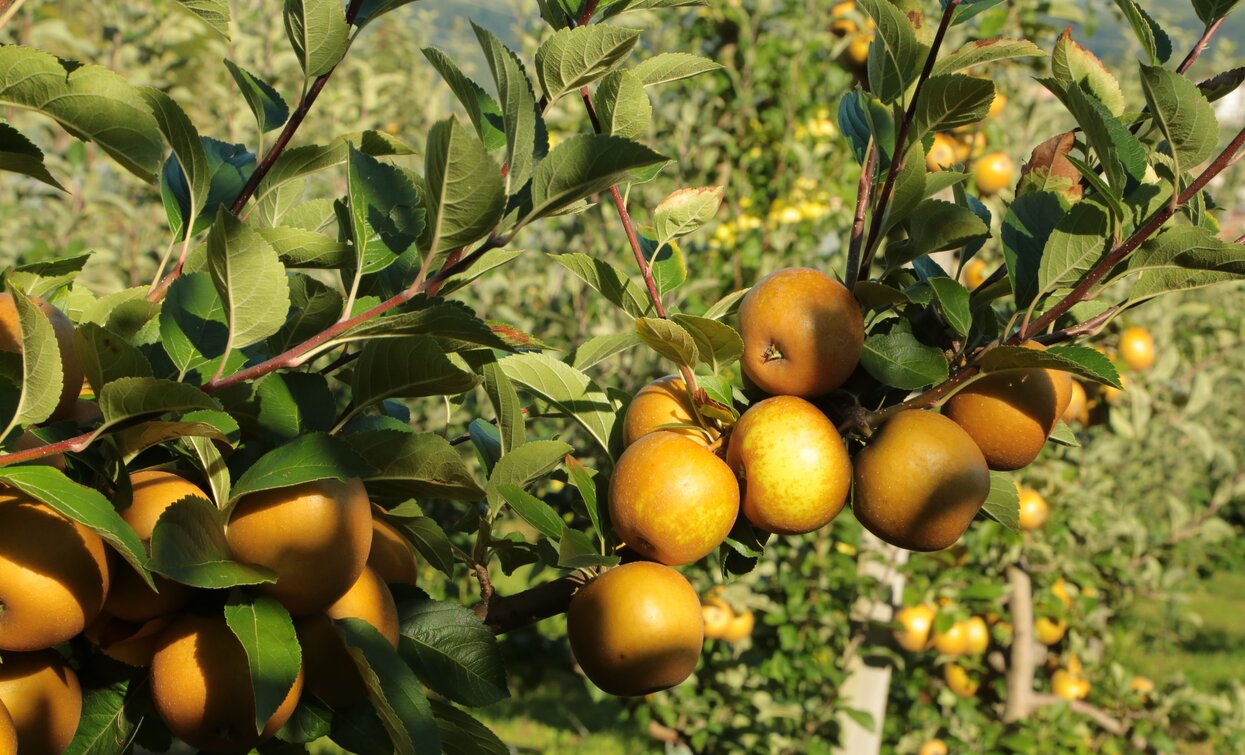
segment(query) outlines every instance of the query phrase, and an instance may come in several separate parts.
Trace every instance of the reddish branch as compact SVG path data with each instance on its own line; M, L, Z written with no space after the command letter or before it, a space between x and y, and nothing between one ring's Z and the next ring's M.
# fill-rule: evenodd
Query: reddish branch
M1177 69L1177 72L1185 75L1209 44L1211 38L1223 24L1226 16L1217 20L1206 26L1201 36L1191 49Z
M924 86L931 74L939 51L953 17L962 0L948 0L938 28L904 116L899 126L887 176L875 207L867 244L857 275L857 279L867 279L869 268L880 244L880 234L883 221L903 159L908 132L915 117L917 106Z
M849 245L845 275L845 285L849 290L853 290L860 274L860 258L865 222L878 162L876 143L871 138L867 147L860 175L853 223Z
M565 612L573 595L589 580L583 572L576 571L569 575L531 588L522 592L507 596L493 595L487 603L483 601L474 608L476 615L496 634L502 634Z

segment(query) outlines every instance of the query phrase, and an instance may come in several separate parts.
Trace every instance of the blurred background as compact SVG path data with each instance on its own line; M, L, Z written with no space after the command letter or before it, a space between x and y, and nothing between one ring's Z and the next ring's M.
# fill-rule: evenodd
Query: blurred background
M1119 396L1088 389L1084 413L1072 421L1079 447L1052 446L1020 477L1050 508L1045 526L1018 534L982 521L951 551L913 557L904 567L907 604L930 603L951 620L980 616L988 625L990 652L965 658L875 643L848 620L852 603L881 589L856 573L861 528L847 515L817 534L775 542L754 573L726 584L716 563L687 570L699 589L755 620L751 632L735 641L711 640L695 678L670 692L626 702L605 698L574 671L561 617L504 637L513 698L479 712L500 737L519 752L829 752L849 711L839 695L851 657L894 664L883 751L909 753L936 736L957 752L1245 752L1245 406L1245 290L1236 285L1169 299L1164 307L1131 312L1098 341L1114 357L1124 328L1143 328L1154 337L1153 365L1127 372L1128 390ZM692 275L679 294L679 308L692 313L778 267L804 264L840 274L859 171L836 124L837 101L856 81L869 25L854 4L817 0L711 0L710 7L622 16L617 22L644 30L638 58L669 51L696 52L722 63L724 70L657 90L650 145L676 159L656 181L633 188L630 201L640 218L674 187L716 184L728 187L717 221L685 242ZM302 81L273 0L234 0L233 42L225 42L165 0L30 0L0 38L106 66L135 82L167 89L206 134L261 152L253 121L220 60L227 57L265 78L293 104ZM491 81L468 21L492 29L529 62L545 31L534 0L421 0L368 28L313 109L297 140L318 141L365 129L384 129L419 149L429 125L456 112L456 104L420 48L439 46L480 83ZM0 175L0 266L94 251L80 283L101 295L148 283L170 239L158 191L116 168L106 156L23 112L2 114L40 144L68 196L10 174ZM620 329L619 316L544 254L579 251L631 268L616 216L594 211L525 232L526 256L459 295L489 318L512 322L570 354L585 338ZM1013 0L954 30L951 48L977 36L1027 37L1049 52L1063 28L1105 60L1134 104L1139 101L1136 42L1109 0ZM1037 670L1038 691L1054 693L1058 671L1090 683L1080 702L1102 718L1056 701L1018 722L1002 722L1003 677L990 660L1011 641L1005 571L1015 565L1031 576L1038 614L1060 629ZM1038 143L1073 124L1033 79L1045 71L1024 60L974 72L994 80L1007 101L979 130L955 135L962 163L1002 151L1018 166ZM1245 64L1245 11L1230 19L1189 74L1196 80ZM1202 31L1189 0L1147 6L1172 41L1174 66ZM1211 187L1229 239L1245 232L1245 172L1239 163ZM631 352L594 368L601 383L630 391L661 374L661 365ZM493 579L503 594L552 577L527 565L502 563ZM549 115L552 141L589 129L581 111L566 105ZM471 602L472 585L448 582L428 568L423 585L433 594ZM1225 134L1245 121L1240 91L1216 104ZM307 183L305 196L339 196L345 180L329 172ZM446 427L443 409L427 429L459 433L470 403ZM571 495L555 480L542 494L569 512ZM534 433L575 439L573 427L536 423ZM988 272L1003 259L996 239L981 251ZM997 229L1008 190L985 200ZM976 687L971 694L951 680L955 664ZM453 511L427 510L452 524Z

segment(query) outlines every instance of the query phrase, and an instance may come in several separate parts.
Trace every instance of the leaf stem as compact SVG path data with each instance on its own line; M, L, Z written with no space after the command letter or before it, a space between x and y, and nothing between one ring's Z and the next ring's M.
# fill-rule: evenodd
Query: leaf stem
M905 144L924 85L930 76L942 44L953 17L962 0L948 0L938 28L907 108L896 135L895 144L886 179L874 210L867 243L856 279L867 279L870 266L881 242L880 234L882 223L892 196L895 183L906 151Z

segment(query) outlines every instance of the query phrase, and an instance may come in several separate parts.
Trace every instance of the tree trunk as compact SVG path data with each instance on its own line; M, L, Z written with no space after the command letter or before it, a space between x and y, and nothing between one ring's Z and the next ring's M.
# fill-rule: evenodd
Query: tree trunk
M1031 579L1025 571L1017 566L1010 566L1007 571L1010 589L1009 600L1013 629L1013 639L1010 664L1007 676L1007 696L1004 713L1004 722L1012 722L1025 718L1032 707L1035 645Z

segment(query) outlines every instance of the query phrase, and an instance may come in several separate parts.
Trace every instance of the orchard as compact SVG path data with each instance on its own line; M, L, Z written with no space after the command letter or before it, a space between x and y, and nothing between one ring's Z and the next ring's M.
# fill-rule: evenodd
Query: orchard
M1176 667L1193 652L1205 622L1188 607L1215 584L1241 585L1245 366L1245 112L1234 0L1193 0L1188 8L992 0L515 0L494 4L404 0L0 0L0 592L0 755L170 753L509 753L515 748L581 752L1231 752L1245 750L1240 614L1226 608L1218 668Z

